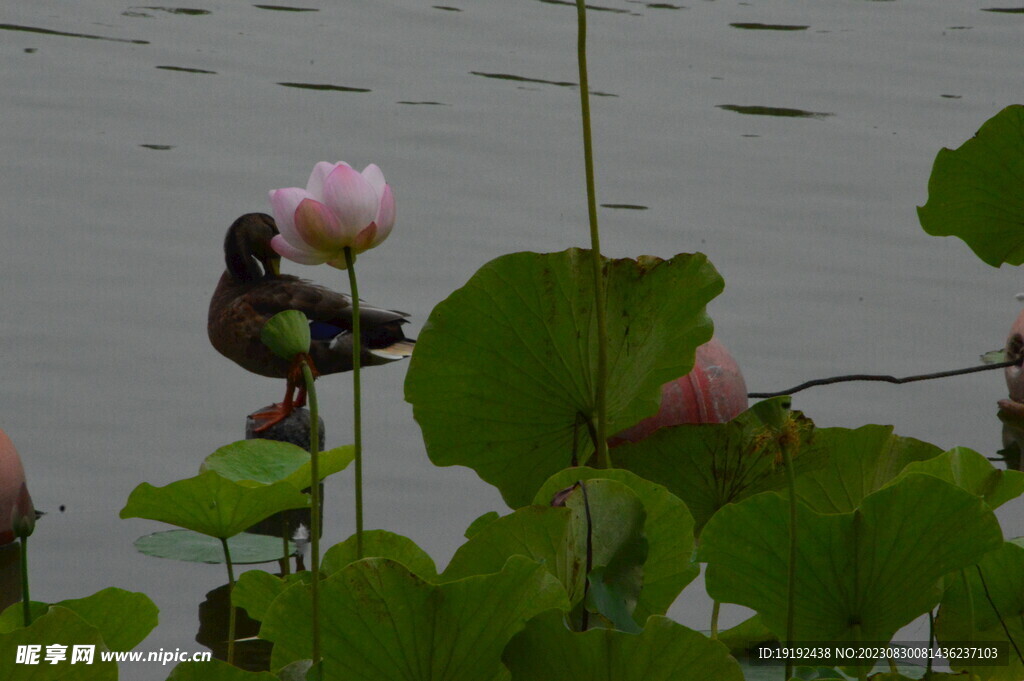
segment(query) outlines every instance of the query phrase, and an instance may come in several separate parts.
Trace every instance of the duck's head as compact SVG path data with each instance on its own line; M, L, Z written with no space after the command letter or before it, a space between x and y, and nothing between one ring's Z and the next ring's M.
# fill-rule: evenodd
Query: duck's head
M271 238L279 233L274 220L270 215L259 213L251 213L240 216L229 228L225 240L224 247L227 270L237 281L248 282L268 277L277 277L280 273L280 257L270 246Z

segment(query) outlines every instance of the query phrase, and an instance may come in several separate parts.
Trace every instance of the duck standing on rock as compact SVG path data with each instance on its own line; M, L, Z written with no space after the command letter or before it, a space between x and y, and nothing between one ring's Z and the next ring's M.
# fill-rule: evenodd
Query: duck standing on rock
M252 416L261 423L255 431L262 432L284 419L296 408L305 405L305 391L298 379L292 363L277 356L262 342L260 335L264 324L277 313L292 309L302 311L310 321L311 342L310 355L314 376L350 371L353 365L352 306L350 297L294 276L280 274L280 256L271 246L271 239L279 234L274 218L267 214L251 213L239 217L228 230L224 245L226 266L211 300L208 319L208 334L214 349L249 371L264 376L289 380L284 402ZM369 306L360 301L359 314L362 342L361 367L386 364L411 355L414 341L405 337L401 327L408 321L406 313Z

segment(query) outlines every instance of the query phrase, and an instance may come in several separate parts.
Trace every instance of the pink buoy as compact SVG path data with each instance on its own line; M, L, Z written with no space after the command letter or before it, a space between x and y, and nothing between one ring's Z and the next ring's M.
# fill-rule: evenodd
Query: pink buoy
M663 385L661 404L658 413L610 437L608 441L610 446L643 440L662 427L686 424L724 423L734 418L748 408L747 388L739 367L727 349L717 339L713 339L697 348L693 370L688 374Z

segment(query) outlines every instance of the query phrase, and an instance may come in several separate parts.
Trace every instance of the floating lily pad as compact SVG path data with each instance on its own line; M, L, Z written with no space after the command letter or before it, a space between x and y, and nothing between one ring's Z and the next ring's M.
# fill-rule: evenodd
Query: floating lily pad
M594 371L597 349L591 252L572 249L554 254L518 253L503 256L483 266L464 286L434 308L418 340L406 381L406 399L412 403L431 459L436 465L466 465L497 487L511 507L527 505L546 478L576 461L585 462L594 448L586 425L595 415ZM703 255L682 255L666 260L651 257L603 261L606 278L608 354L608 434L626 428L657 411L661 385L691 370L696 347L710 339L713 327L703 308L723 287L722 280Z
M1020 539L1004 543L999 550L985 556L977 565L950 576L950 586L944 595L936 622L936 635L940 642L987 642L1008 641L1008 634L1019 647L1024 640L1024 619L1020 616L1024 609L1024 544ZM997 666L972 666L953 663L951 667L957 671L966 670L985 681L1017 681L1024 677L1024 664L1010 645L1009 664Z
M433 559L409 538L383 530L363 531L363 557L371 557L388 558L401 564L418 577L427 581L435 581L437 577L437 570ZM359 559L356 548L356 538L354 534L343 542L330 547L323 556L321 563L321 570L328 574L338 571Z
M796 581L795 640L845 642L890 640L897 630L936 605L941 595L941 577L978 561L986 553L1002 546L1001 529L990 509L978 497L930 475L915 474L865 497L859 508L849 513L819 514L802 503L798 504ZM786 632L789 502L779 494L765 493L723 508L706 524L697 558L708 563L706 581L707 593L718 601L747 605L759 613L765 626L779 636Z
M640 634L630 634L608 629L594 629L581 633L570 631L564 624L563 613L549 610L531 620L523 630L514 637L504 651L503 660L510 670L512 681L679 681L687 679L706 681L743 681L743 674L725 646L664 617L651 616Z
M546 609L568 607L563 588L540 565L521 557L512 557L500 573L478 576L439 585L426 583L392 560L372 558L354 562L321 582L322 643L325 678L352 681L482 681L502 678L501 653L510 638L533 616ZM276 669L293 661L311 657L310 588L296 584L279 596L265 613L260 636L274 642L272 668Z
M300 490L309 488L311 484L311 458L309 452L296 445L284 442L261 439L249 439L239 441L222 447L206 458L201 467L201 471L211 470L230 480L245 484L251 481L263 485L283 481ZM347 445L320 452L319 457L319 475L321 480L332 474L344 470L354 458L354 446Z
M105 681L116 681L118 674L117 664L113 662L103 662L100 658L100 653L108 649L99 630L70 609L53 605L46 613L37 619L27 628L20 628L0 635L0 678L21 681ZM38 664L18 664L15 651L21 646L41 646ZM74 646L93 646L93 664L71 663ZM54 664L45 662L46 646L58 643L67 647L65 659Z
M998 267L1005 263L1016 265L1024 264L1024 106L1012 105L1004 109L983 124L974 137L955 150L944 148L937 155L928 184L928 202L918 209L919 222L927 233L936 236L955 236L960 238L987 264Z
M225 562L223 547L218 538L189 530L178 529L159 532L141 537L134 542L135 548L141 553L155 557L191 562L214 564L221 564ZM232 562L237 565L265 563L281 559L285 552L281 538L243 532L227 539ZM288 542L288 555L295 553L295 544Z
M143 482L130 494L127 504L120 512L121 519L137 517L160 521L219 538L231 537L269 516L282 510L309 507L309 498L288 483L280 482L265 486L251 487L232 481L212 471L158 488Z

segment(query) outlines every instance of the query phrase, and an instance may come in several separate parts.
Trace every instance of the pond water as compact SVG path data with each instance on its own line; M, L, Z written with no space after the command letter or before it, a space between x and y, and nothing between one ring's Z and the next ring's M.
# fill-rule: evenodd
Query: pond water
M129 493L141 480L160 485L193 474L205 455L243 435L244 414L280 398L281 383L248 374L210 348L204 328L208 299L222 268L222 233L239 213L268 210L267 189L303 184L316 160L380 164L397 195L398 223L388 243L360 258L361 293L369 301L411 312L413 336L433 308L486 261L512 250L553 251L587 243L575 51L575 12L560 0L383 0L343 3L282 0L287 6L205 0L185 8L41 0L8 6L1 25L0 204L5 207L2 262L0 423L21 451L36 505L47 512L32 540L33 597L51 601L86 595L110 585L146 592L161 609L161 624L138 649L192 650L202 594L224 582L222 568L149 559L133 551L133 539L166 526L117 516ZM739 360L751 390L781 390L810 378L858 372L904 375L974 365L982 352L1001 346L1019 307L1020 275L981 264L959 240L927 237L915 218L938 148L959 146L988 118L1020 97L1022 13L998 12L998 0L955 2L834 0L745 2L596 0L590 17L590 78L594 118L598 194L604 251L614 257L704 251L724 275L727 290L710 308L720 338ZM403 394L404 363L366 372L367 524L408 535L445 565L473 517L504 505L495 491L466 469L432 467ZM1006 393L998 371L913 385L857 384L817 388L797 396L794 405L825 427L891 422L899 434L992 454L1001 446L994 402ZM350 442L350 377L333 375L319 382L330 446ZM349 473L328 484L328 545L353 531ZM711 604L695 583L670 613L689 627L707 628ZM286 264L286 270L344 289L344 272ZM1019 502L1002 511L1006 536L1024 534ZM124 673L134 679L163 679L168 670L138 665ZM744 613L726 608L723 624L737 623Z

